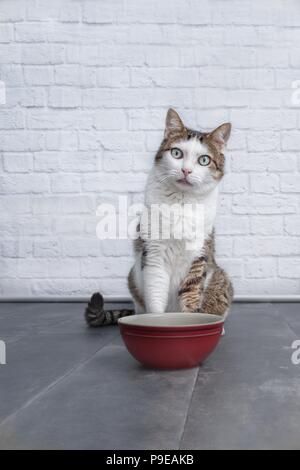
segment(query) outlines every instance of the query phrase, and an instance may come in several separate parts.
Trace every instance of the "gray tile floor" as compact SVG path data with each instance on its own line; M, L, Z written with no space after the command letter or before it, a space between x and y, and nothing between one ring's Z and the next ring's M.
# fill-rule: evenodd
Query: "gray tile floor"
M292 365L292 343L300 337L300 304L234 304L226 325L226 334L211 357L199 368L177 371L156 371L144 369L128 354L121 341L117 327L108 327L92 330L87 328L83 321L83 304L58 303L46 304L31 303L19 304L1 303L0 308L0 338L6 342L8 364L0 366L0 449L269 449L283 448L300 450L300 365Z

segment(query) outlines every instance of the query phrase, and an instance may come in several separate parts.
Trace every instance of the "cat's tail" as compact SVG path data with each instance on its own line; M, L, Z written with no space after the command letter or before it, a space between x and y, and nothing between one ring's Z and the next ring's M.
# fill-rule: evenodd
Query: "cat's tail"
M85 318L88 325L92 327L98 327L107 325L116 324L119 318L130 315L135 314L133 310L126 309L114 310L104 310L104 301L102 295L99 293L94 293L91 298L85 310Z

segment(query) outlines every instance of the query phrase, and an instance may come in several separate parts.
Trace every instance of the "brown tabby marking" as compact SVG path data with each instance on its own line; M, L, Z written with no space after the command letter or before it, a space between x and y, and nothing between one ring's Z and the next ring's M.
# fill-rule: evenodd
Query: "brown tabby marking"
M180 140L186 139L188 138L187 133L187 129L185 128L181 131L179 131L175 133L172 133L169 137L165 137L162 142L156 154L155 158L155 162L156 162L160 161L163 157L163 153L167 150L171 148L174 143L179 141Z
M224 175L225 158L223 153L220 152L215 144L209 137L207 134L203 140L203 141L207 146L209 155L213 158L212 159L210 165L212 167L214 167L214 172L215 170L214 177L215 179L220 180Z
M220 315L224 315L230 306L233 296L233 289L230 281L226 274L216 263L214 259L214 233L205 241L204 250L205 255L194 260L187 275L181 284L178 294L179 300L183 312L202 312ZM205 287L205 282L208 270L213 272L212 276L206 288Z
M145 240L142 239L140 235L133 241L134 250L135 254L142 253L141 262L141 268L143 269L146 263L147 251L146 243ZM140 233L140 222L137 226L137 230L136 228L137 233Z
M192 264L188 274L182 283L179 289L178 294L180 302L181 310L183 312L195 312L199 307L201 303L203 292L204 284L206 276L207 258L203 257L198 257L200 258L195 259Z
M232 302L233 296L233 288L231 283L225 271L218 267L213 274L208 286L204 294L203 301L201 307L201 311L207 313L219 315L223 315L229 308Z

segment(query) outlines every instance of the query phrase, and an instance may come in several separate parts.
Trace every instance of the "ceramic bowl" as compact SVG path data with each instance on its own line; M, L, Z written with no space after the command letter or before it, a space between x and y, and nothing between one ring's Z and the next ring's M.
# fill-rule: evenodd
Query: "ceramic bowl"
M145 366L158 369L174 369L195 367L204 361L213 351L217 345L222 333L224 321L222 317L216 315L201 313L176 313L154 314L149 313L130 316L119 319L119 325L122 337L128 350L134 358Z

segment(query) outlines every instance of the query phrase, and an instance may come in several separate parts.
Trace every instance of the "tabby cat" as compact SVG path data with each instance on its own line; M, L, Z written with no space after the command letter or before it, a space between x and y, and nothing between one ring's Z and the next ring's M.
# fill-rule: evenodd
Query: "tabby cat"
M218 198L219 184L224 174L224 151L230 135L231 127L229 123L223 124L211 132L206 133L193 130L186 127L175 110L169 109L166 119L164 138L157 152L152 170L149 175L145 193L145 207L150 209L153 204L181 205L188 204L201 204L204 209L204 217L202 243L194 249L186 250L186 240L172 237L168 239L149 239L140 229L140 236L134 241L135 261L128 277L128 284L135 308L135 313L190 312L203 312L225 316L228 312L233 296L232 284L224 270L217 265L214 256L214 227ZM98 326L115 323L120 317L132 314L132 310L120 310L104 311L102 294L96 293L92 297L85 311L86 322L91 326Z

